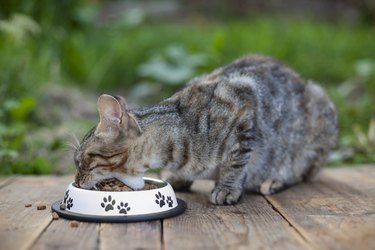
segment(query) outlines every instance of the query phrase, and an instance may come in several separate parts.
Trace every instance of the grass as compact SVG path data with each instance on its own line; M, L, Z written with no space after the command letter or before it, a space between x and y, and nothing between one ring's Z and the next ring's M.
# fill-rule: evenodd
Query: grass
M62 84L73 84L94 91L114 91L118 89L131 89L141 82L147 82L160 87L146 103L166 97L182 85L185 81L194 76L214 69L248 53L259 53L272 56L285 62L297 71L305 78L321 83L333 99L339 112L340 132L339 148L348 147L354 148L354 155L340 159L333 164L374 162L375 149L370 134L370 121L374 114L373 104L375 100L375 28L371 26L342 23L327 23L318 21L262 18L223 22L200 19L192 20L188 23L160 23L144 22L134 25L118 22L98 26L89 25L79 29L39 25L39 29L10 19L5 21L17 28L22 37L0 25L0 67L2 71L0 75L0 164L10 166L5 173L23 173L22 165L30 161L35 173L49 173L52 168L47 159L30 160L34 156L18 157L28 150L23 141L25 132L35 131L50 123L38 119L38 103L39 87L51 82ZM176 83L171 83L168 77L178 72L183 75L175 75ZM146 65L149 73L145 75L140 69ZM164 70L164 74L156 74L160 68ZM34 22L31 18L26 16L26 22ZM363 135L369 137L363 141ZM197 62L194 58L201 58Z

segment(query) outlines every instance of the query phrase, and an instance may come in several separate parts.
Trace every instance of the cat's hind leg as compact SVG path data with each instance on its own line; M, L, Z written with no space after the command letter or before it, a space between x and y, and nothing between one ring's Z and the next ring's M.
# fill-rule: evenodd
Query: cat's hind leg
M260 186L260 188L259 190L261 194L266 195L270 195L274 194L283 190L287 187L282 181L270 179L266 179Z

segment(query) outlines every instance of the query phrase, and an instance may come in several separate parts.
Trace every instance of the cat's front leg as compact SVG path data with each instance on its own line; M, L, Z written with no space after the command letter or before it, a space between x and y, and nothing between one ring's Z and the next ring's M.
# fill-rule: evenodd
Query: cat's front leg
M238 202L243 192L244 188L244 184L246 180L247 175L245 170L247 165L232 164L234 165L227 166L220 169L220 174L219 179L215 187L211 193L210 198L210 202L217 205L232 205Z

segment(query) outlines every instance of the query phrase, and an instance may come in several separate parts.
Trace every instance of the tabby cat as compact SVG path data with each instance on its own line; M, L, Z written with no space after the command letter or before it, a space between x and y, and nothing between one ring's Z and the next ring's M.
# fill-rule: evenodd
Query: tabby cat
M309 81L301 79L297 73L274 59L258 55L250 55L239 59L228 65L192 80L181 90L169 98L149 107L132 110L128 110L125 100L120 96L101 95L98 100L99 122L83 139L74 157L77 168L76 182L80 187L88 189L93 187L97 182L106 178L116 178L135 189L141 189L144 184L142 176L149 169L164 168L175 174L168 180L175 189L187 189L195 179L216 179L216 185L209 198L212 203L220 205L236 204L244 190L248 190L268 195L282 190L289 186L312 178L324 163L330 150L335 144L337 133L337 120L334 105L319 86Z

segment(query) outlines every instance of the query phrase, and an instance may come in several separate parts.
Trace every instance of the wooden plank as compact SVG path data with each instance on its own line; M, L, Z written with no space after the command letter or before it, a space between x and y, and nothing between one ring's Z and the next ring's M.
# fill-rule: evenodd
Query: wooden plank
M333 168L322 172L322 173L319 179L328 185L331 183L340 187L345 184L345 190L352 190L352 194L359 193L366 196L369 195L373 197L375 193L375 165L373 166L358 167L348 168L349 167L341 168ZM334 180L334 182L331 181Z
M83 249L87 250L94 249L98 249L99 237L99 224L95 223L91 223L79 222L77 227L71 227L70 225L71 221L63 219L54 220L37 240L31 249L35 250L52 249Z
M375 249L375 185L371 176L375 176L372 169L366 176L352 178L358 174L358 169L346 170L330 170L323 171L318 181L311 183L303 183L278 194L266 197L282 215L305 237L310 244L319 249Z
M100 249L104 250L129 249L162 249L161 238L161 221L152 221L150 222L145 222L121 224L116 224L102 223L100 227Z
M10 184L14 179L16 177L12 176L0 176L0 189L5 186Z
M116 224L102 223L100 227L100 249L104 250L129 249L162 249L161 238L161 221L152 221L150 222L129 223L121 224ZM156 172L148 172L145 176L159 179L160 177Z
M51 221L50 211L49 207L52 202L62 197L65 190L72 177L70 176L62 178L58 177L38 177L30 176L28 177L18 177L9 185L2 188L0 194L0 240L2 249L25 249L29 248L39 235ZM47 205L47 209L43 210L37 210L36 207L39 202L43 202ZM26 203L32 204L32 207L25 208Z
M157 246L161 247L160 240L161 237L160 222L129 224L109 224L89 223L79 222L79 226L75 228L70 227L70 220L61 219L52 222L41 236L35 243L31 249L99 249L99 242L102 249L123 249L124 246L133 246L130 248L141 248L145 249L149 248L156 249ZM146 174L147 177L159 178L155 173ZM159 230L154 230L159 226Z
M207 198L208 192L194 192L192 193L178 193L178 197L182 198L187 202L188 208L185 213L177 217L163 220L163 239L165 249L275 249L311 249L298 234L272 207L262 196L251 194L246 194L240 203L234 206L216 206L208 203ZM201 182L205 190L211 184L205 185Z

